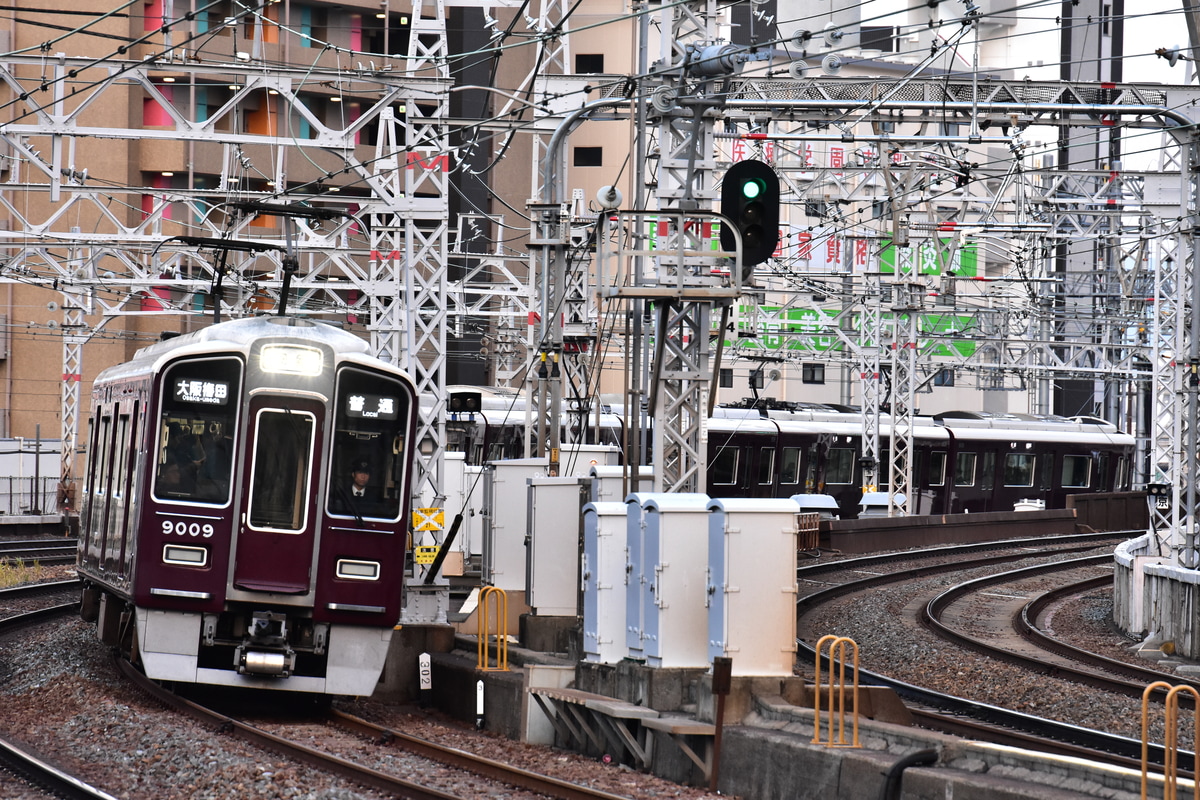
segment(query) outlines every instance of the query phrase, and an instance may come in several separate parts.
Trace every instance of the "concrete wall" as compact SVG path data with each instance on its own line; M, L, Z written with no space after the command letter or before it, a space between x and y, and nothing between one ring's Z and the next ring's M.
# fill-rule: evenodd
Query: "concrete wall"
M1115 554L1114 597L1114 622L1124 631L1132 636L1145 637L1157 642L1172 644L1176 655L1189 660L1200 660L1200 638L1197 634L1197 600L1200 572L1178 566L1168 554L1160 555L1155 536L1148 534L1120 545Z
M990 541L1012 537L1033 538L1077 533L1076 513L1071 508L1041 511L895 517L870 517L853 520L826 521L821 523L820 546L844 553L854 554L912 547Z

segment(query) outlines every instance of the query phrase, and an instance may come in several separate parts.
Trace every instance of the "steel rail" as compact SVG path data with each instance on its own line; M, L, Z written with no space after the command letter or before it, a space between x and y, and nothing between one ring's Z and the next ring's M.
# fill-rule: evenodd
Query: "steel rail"
M1097 761L1126 767L1141 764L1142 743L1138 740L1059 722L932 690L865 669L859 669L861 682L890 687L928 727L956 735L974 736L1038 751L1083 757ZM802 598L798 605L798 628L804 615L821 604L837 597L920 576L1003 562L1006 558L996 557L965 563L925 567L886 575L876 575L827 588ZM815 646L801 639L797 639L797 657L816 658ZM1162 766L1165 752L1160 745L1151 744L1148 748L1149 762ZM1007 560L1038 557L1049 553L1029 552L1010 556ZM1192 769L1190 757L1185 764L1180 760L1180 768Z
M57 767L18 743L0 737L0 766L50 793L67 800L116 800L113 796L98 789ZM0 635L7 635L29 626L42 623L77 611L78 602L45 608L4 618L0 622Z
M166 690L147 678L126 660L114 654L114 661L123 674L154 699L216 729L234 734L253 745L278 752L286 757L342 777L366 787L390 792L409 800L464 800L457 795L400 778L287 739L188 700ZM586 794L566 794L553 787L552 780L547 778L538 791L567 800L625 800L617 796L600 793ZM459 768L516 786L522 786L521 777L509 770L502 778L487 774L488 766L477 759L473 765ZM361 728L382 744L389 742L385 733L371 728ZM349 714L346 720L338 719L339 724L351 727ZM330 716L341 717L333 711ZM577 791L582 787L569 787Z
M64 800L117 800L114 796L96 788L63 771L16 743L0 737L0 767L24 779L30 783Z
M82 582L78 579L68 579L68 580L39 583L21 584L16 586L0 589L0 602L49 596L63 593L70 590L79 588Z
M460 749L447 747L385 727L332 708L328 713L332 723L428 759L437 761L522 789L565 800L627 800L621 796L574 784L502 763Z
M922 610L921 621L938 636L985 655L1038 672L1077 682L1110 692L1140 699L1147 684L1160 680L1174 680L1176 676L1097 656L1087 655L1084 651L1064 645L1043 634L1041 638L1047 643L1045 649L1064 657L1071 652L1077 661L1105 668L1124 677L1119 679L1090 670L1048 662L1041 658L1014 652L987 640L957 630L941 621L945 611L955 602L982 589L1022 579L1112 562L1111 554L1038 565L987 576L953 586L930 600ZM1013 615L1014 632L1021 633L1020 620L1030 604L1026 604ZM1112 580L1111 575L1087 581L1088 585ZM1165 698L1165 690L1154 693L1159 701ZM1033 628L1032 623L1026 620L1029 629Z

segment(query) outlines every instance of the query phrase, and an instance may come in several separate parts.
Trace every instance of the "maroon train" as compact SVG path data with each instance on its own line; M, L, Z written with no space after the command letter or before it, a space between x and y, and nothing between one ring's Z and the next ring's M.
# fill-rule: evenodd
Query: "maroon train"
M254 687L342 695L371 695L380 675L401 609L417 402L413 383L405 373L369 355L364 340L331 326L290 317L261 317L224 322L146 347L130 361L103 371L94 384L78 560L85 619L98 621L98 638L120 648L155 680Z

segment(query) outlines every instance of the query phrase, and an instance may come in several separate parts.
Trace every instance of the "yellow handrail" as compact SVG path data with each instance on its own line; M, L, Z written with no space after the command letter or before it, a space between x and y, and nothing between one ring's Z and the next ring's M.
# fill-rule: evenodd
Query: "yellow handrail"
M1164 798L1175 800L1178 790L1178 757L1179 693L1186 692L1190 694L1196 707L1200 709L1200 692L1188 685L1173 686L1163 681L1157 681L1150 684L1144 689L1142 697L1142 719L1141 800L1147 800L1149 765L1149 702L1151 694L1157 689L1167 689L1167 694L1164 703ZM1200 715L1194 719L1195 729L1192 741L1200 741ZM1200 781L1195 781L1193 789L1194 800L1200 800Z
M477 638L478 645L477 668L484 671L508 671L507 655L508 633L508 604L506 591L498 587L488 586L481 591L479 601L479 628ZM488 642L490 637L489 608L495 606L496 620L497 654L495 667L490 666Z
M821 659L825 644L829 645L829 675L828 698L829 704L828 741L823 743L828 747L859 747L859 656L857 644L850 638L827 635L820 638L816 647L814 693L814 732L813 743L822 743L821 732ZM853 655L852 726L852 742L846 742L845 735L846 693L846 651L849 647ZM838 732L836 742L834 737L835 707L837 711ZM835 691L837 700L835 704Z

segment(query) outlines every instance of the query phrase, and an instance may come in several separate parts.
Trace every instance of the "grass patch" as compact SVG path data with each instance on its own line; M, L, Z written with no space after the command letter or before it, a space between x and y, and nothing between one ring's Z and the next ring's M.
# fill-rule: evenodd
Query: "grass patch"
M43 579L47 569L35 561L31 564L27 564L22 560L0 559L0 588L7 588L22 584L38 582Z

